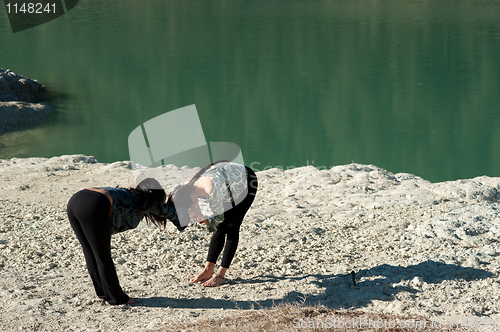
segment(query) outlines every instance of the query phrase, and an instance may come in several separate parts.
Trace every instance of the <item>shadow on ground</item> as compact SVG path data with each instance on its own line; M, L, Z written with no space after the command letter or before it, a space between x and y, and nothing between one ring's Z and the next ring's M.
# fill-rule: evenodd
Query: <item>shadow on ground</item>
M222 287L230 287L234 285L274 283L279 287L279 282L287 280L300 282L305 279L311 279L307 283L315 284L324 291L316 295L309 295L294 291L290 292L282 298L257 301L234 301L230 299L196 298L198 299L158 297L143 298L134 306L204 309L221 309L219 308L245 310L271 307L280 303L300 302L306 305L323 304L331 308L359 308L367 305L374 300L385 301L392 301L395 295L402 292L417 293L421 292L420 287L421 283L437 284L445 280L461 280L470 281L484 279L494 276L494 274L484 270L468 267L462 267L458 265L441 263L429 260L416 265L404 267L385 264L368 269L356 271L356 286L353 283L351 274L309 275L297 277L279 277L266 275L243 280L236 280L229 284Z

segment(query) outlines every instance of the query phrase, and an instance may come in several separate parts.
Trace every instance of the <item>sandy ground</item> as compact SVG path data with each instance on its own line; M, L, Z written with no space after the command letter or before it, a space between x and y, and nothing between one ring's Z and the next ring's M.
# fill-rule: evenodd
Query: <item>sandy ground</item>
M500 330L500 244L500 178L485 177L434 184L411 174L395 174L371 165L349 164L322 171L311 166L285 171L275 169L258 172L259 193L242 226L240 248L227 276L230 283L216 289L188 283L187 279L198 272L206 256L210 234L200 227L191 227L181 234L172 226L163 231L142 223L137 229L115 235L112 240L114 258L122 287L130 296L141 298L137 305L110 306L96 298L85 267L82 251L67 221L65 210L66 202L78 190L93 186L135 186L129 162L100 163L93 157L74 155L58 157L0 160L0 329L7 331L142 331L166 328L174 323L231 315L236 311L257 309L283 302L304 301L308 304L322 303L329 307L426 317L446 323L451 320L474 324L482 330ZM190 170L167 168L168 177L180 177ZM350 271L355 271L356 285L352 282Z

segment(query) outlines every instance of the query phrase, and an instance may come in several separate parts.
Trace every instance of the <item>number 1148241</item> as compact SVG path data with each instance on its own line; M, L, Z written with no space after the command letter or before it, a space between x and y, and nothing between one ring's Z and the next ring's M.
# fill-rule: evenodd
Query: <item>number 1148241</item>
M49 3L44 6L42 3L24 3L20 4L16 3L12 4L8 3L6 6L8 14L13 13L17 14L17 13L41 14L56 13L56 4L54 3L51 4Z

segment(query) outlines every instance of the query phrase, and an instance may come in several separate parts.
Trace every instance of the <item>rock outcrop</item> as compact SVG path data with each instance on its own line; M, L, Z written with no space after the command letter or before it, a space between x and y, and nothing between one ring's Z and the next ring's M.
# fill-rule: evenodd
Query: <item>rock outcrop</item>
M47 93L46 87L36 81L14 73L14 72L0 68L0 134L21 127L35 124L42 120L47 115L52 112L52 108L45 104L39 103Z
M47 92L46 88L36 80L30 79L14 73L14 72L0 68L0 101L4 102L7 101L20 101L33 103L40 102L46 94Z

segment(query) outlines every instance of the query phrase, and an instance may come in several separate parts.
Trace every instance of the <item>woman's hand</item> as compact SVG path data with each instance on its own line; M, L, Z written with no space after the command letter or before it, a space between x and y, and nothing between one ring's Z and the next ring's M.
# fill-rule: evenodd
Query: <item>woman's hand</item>
M189 210L190 218L196 222L200 224L204 224L202 223L208 224L209 222L206 217L197 211L195 210Z

